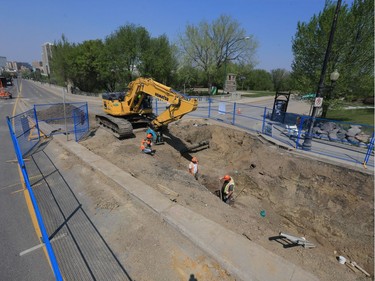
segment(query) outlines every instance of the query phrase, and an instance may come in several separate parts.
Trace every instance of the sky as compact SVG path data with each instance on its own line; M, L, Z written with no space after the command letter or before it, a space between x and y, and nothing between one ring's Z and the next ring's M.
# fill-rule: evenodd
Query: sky
M165 34L171 42L175 42L179 34L183 33L187 25L198 25L202 20L210 23L221 15L227 15L236 20L248 35L252 35L258 41L258 46L255 57L258 63L255 68L269 71L273 69L282 68L290 70L293 59L292 46L292 40L297 30L297 22L309 22L312 16L318 13L324 9L325 0L187 0L138 0L134 1L122 0L35 0L31 1L21 0L16 1L0 0L2 19L0 26L0 56L6 57L8 61L26 62L41 61L41 55L42 45L47 42L53 43L61 39L63 33L70 43L81 43L86 40L104 39L120 27L129 24L145 27L153 38ZM343 3L349 3L353 0L343 0Z

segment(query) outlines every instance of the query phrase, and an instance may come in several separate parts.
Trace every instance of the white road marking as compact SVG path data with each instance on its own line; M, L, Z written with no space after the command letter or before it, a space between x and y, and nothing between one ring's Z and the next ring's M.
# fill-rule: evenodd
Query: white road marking
M19 254L21 256L25 255L33 251L43 247L46 244L42 243L40 244L35 246L24 251ZM68 233L63 233L60 235L58 235L52 239L51 240L50 242L52 243L52 242L62 238L68 235L66 234Z

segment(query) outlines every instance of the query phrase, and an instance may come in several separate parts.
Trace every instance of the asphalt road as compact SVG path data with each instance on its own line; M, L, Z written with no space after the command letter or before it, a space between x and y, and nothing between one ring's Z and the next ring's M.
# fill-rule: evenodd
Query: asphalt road
M32 81L22 80L11 89L14 99L1 101L1 128L1 167L3 171L0 177L0 213L1 256L0 269L0 280L44 280L55 280L45 248L41 247L41 236L28 194L21 182L23 182L21 175L18 171L18 166L5 116L13 116L31 109L34 104L43 104L62 103L64 98L67 102L77 102L74 98L64 97L36 86ZM39 153L38 150L25 158L29 179L48 233L64 280L108 280L103 276L111 276L111 280L130 280L126 275L126 271L121 267L86 215L79 202L77 202L57 169L42 149ZM92 252L94 246L96 251Z
M10 90L13 94L13 100L0 100L0 167L1 171L0 176L0 249L1 256L0 261L0 280L28 280L32 281L49 280L54 280L54 276L49 264L45 253L42 248L30 252L22 255L20 254L41 243L34 227L34 223L30 213L31 207L28 206L27 199L27 194L22 184L21 176L18 170L16 159L6 120L6 116L10 116L22 111L19 106L21 104L17 100L17 83Z

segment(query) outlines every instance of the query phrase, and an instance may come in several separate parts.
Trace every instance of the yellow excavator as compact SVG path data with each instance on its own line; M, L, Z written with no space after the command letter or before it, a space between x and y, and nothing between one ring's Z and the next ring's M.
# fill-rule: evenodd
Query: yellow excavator
M189 98L167 86L155 81L150 78L143 78L141 77L129 83L127 93L107 93L102 95L103 109L106 114L102 114L96 115L96 120L99 125L107 129L111 130L116 137L121 139L133 136L133 126L141 126L145 124L149 126L147 133L152 133L155 144L163 143L163 132L169 123L179 120L185 115L195 110L199 104L196 98ZM158 98L166 103L166 109L158 115L154 115L152 107L152 98Z

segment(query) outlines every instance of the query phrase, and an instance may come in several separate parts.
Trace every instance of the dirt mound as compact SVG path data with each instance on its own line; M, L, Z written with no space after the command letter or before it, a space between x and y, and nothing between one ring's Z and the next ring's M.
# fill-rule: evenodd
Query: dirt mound
M146 135L144 131L137 132L135 138L120 141L101 129L92 134L94 136L81 143L86 147L110 161L139 179L156 188L161 186L169 188L178 194L177 203L186 206L259 244L311 272L324 280L352 280L363 277L362 273L354 273L347 268L339 265L335 255L343 255L353 260L373 274L374 255L373 250L374 221L373 206L374 200L373 175L305 158L263 142L257 137L229 126L223 126L212 121L200 119L201 120L183 120L169 125L169 133L165 134L165 145L156 146L156 153L153 157L140 152L139 146L141 140ZM280 231L306 237L318 247L311 249L296 247L287 250L274 241L269 241L270 237L277 235ZM234 206L229 206L221 202L214 194L220 187L219 178L226 174L232 175L236 183ZM200 175L197 181L186 171L192 155L198 157L200 166ZM186 148L205 141L209 141L209 147L192 153L186 153ZM267 213L265 217L258 215L263 210Z
M37 106L37 115L38 121L48 121L48 123L55 124L64 124L64 116L68 119L72 122L71 119L73 115L73 111L77 110L79 108L74 105L68 103L64 106L63 102L58 104L48 105L41 105ZM76 114L83 114L84 116L84 113L81 109L78 113L77 111ZM64 110L65 112L65 116L64 114Z

